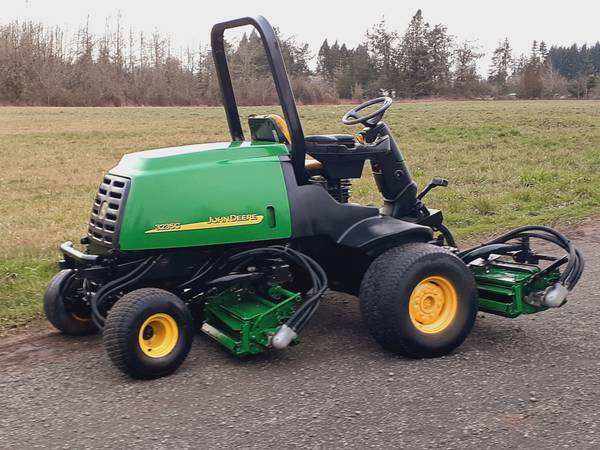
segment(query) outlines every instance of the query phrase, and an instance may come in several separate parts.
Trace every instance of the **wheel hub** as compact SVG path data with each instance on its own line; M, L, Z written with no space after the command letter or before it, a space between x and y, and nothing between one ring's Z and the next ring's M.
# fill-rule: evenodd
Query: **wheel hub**
M143 338L144 340L148 340L152 338L154 334L154 329L149 325L147 326L146 326L143 332Z
M163 313L156 313L147 318L140 328L138 342L140 348L145 355L154 358L158 358L166 356L171 353L177 344L179 336L179 332L177 324L174 319L170 315Z
M428 333L437 333L447 328L455 317L458 303L456 292L453 285L447 278L439 276L430 276L418 283L413 290L409 302L409 314L412 322L420 331Z

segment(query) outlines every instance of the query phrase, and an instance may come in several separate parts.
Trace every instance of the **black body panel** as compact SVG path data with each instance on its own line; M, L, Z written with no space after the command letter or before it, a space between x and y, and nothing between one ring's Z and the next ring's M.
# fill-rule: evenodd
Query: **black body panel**
M375 140L380 136L389 136L390 146L390 151L378 154L376 158L371 158L371 165L374 178L379 190L384 198L384 205L383 212L388 215L398 218L411 215L417 205L417 187L410 173L409 169L399 148L392 136L390 130L384 122L379 122L375 127L363 130L363 134L366 142L371 142Z
M289 158L281 157L282 167L287 189L291 211L292 229L292 239L315 238L327 238L336 245L358 249L364 254L377 254L392 246L408 240L426 242L432 238L432 231L429 227L404 221L391 217L381 215L377 207L338 203L319 185L306 185L298 186L295 181L292 167Z
M306 150L307 154L321 162L324 170L328 177L335 179L348 178L361 178L364 164L367 159L376 159L380 156L391 152L390 139L388 136L381 138L376 141L365 144L361 144L353 140L344 139L344 135L323 135L321 136L311 136L311 140L306 139Z
M342 236L348 227L368 217L376 217L379 213L378 208L365 206L337 203L323 187L311 184L298 186L295 180L292 165L288 157L280 157L289 200L292 226L292 239L310 237L327 237L335 242Z
M378 254L387 249L393 246L408 242L429 242L433 237L433 233L431 228L405 221L399 220L389 216L378 216L365 219L350 228L338 239L337 243L341 245L360 249L369 254Z

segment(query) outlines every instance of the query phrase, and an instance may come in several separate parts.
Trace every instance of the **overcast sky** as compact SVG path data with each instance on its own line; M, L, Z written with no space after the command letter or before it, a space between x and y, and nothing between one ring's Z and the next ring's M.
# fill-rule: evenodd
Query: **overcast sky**
M508 37L516 55L528 52L533 40L544 40L549 44L593 43L600 40L600 0L589 1L555 2L549 1L501 0L497 2L460 0L447 1L379 0L346 1L308 0L295 1L275 0L159 0L2 0L0 8L0 21L4 23L15 19L40 21L46 24L64 26L71 34L89 17L91 30L102 32L108 17L115 18L120 11L124 24L140 31L150 32L156 30L170 37L175 50L208 42L211 25L216 22L248 15L262 14L274 25L278 26L285 36L293 35L299 40L309 43L315 53L324 39L337 40L354 46L364 39L365 30L384 16L390 27L403 32L415 11L420 8L429 24L443 23L457 39L475 41L487 55L481 62L480 72L485 74L491 53L499 40Z

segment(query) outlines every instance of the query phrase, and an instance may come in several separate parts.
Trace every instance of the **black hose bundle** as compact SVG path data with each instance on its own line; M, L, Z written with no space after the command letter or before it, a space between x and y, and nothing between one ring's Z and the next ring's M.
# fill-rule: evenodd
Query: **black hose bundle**
M301 270L305 271L311 282L311 288L304 294L306 298L291 317L285 324L298 333L308 322L320 304L320 299L328 287L328 281L326 273L320 265L313 259L307 255L300 252L289 247L281 245L275 245L267 247L248 250L239 253L232 256L227 259L227 267L232 263L239 262L234 268L235 269L247 264L252 260L256 258L262 258L270 256L277 256L291 263Z
M160 256L156 257L150 257L143 261L131 271L120 277L109 282L104 285L96 292L91 292L87 295L90 295L91 318L97 328L101 330L104 328L106 318L101 311L105 303L110 295L120 291L129 286L133 285L144 277L150 271L153 266L160 258Z
M533 238L549 242L565 250L567 254L542 270L543 274L551 271L566 263L567 264L559 280L570 292L579 280L584 268L584 260L581 254L564 235L548 227L536 225L531 225L514 229L492 240L475 247L459 252L458 256L467 264L479 258L485 258L492 254L497 254L501 255L521 250L529 250L529 240Z
M306 298L287 322L287 326L298 332L306 325L320 304L320 299L328 287L327 275L321 266L313 259L307 255L287 246L279 245L250 249L231 255L225 255L214 260L210 260L203 264L191 279L180 285L179 288L184 289L195 285L200 286L222 275L238 271L253 261L270 257L279 257L306 273L312 286L303 294Z
M312 286L302 295L306 298L286 323L287 326L298 332L306 325L320 304L320 299L328 287L327 275L321 266L312 258L298 251L284 245L274 245L267 247L251 249L210 259L200 266L191 278L178 286L182 292L189 288L206 286L210 281L229 273L235 272L248 265L253 261L270 257L279 257L306 273ZM97 292L90 292L91 317L97 327L103 329L106 318L102 311L108 298L113 294L137 283L148 273L161 257L160 256L148 258L140 262L133 270L101 287Z

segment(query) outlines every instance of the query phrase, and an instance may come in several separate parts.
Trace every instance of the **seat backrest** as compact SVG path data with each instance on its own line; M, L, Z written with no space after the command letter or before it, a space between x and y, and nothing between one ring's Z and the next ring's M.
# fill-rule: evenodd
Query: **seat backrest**
M249 127L251 132L251 137L253 141L266 141L277 142L285 144L291 144L291 136L286 122L281 116L274 114L270 114L268 115L250 115L248 118Z

